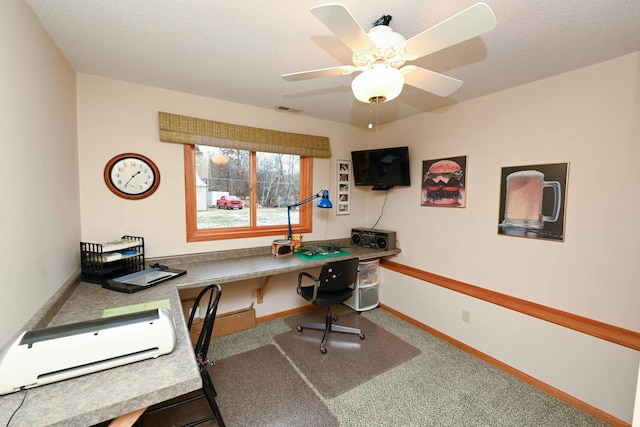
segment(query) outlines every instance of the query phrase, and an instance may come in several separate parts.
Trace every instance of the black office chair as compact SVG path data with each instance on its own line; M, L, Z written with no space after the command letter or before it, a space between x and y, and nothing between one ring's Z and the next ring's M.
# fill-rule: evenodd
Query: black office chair
M300 333L304 328L324 330L324 334L321 343L320 349L322 353L326 353L325 343L329 332L342 332L360 335L360 339L365 339L361 329L337 325L332 322L338 318L331 311L331 307L347 300L352 296L357 279L359 258L351 258L344 260L328 262L324 264L318 278L306 272L299 273L297 292L305 299L315 305L327 307L327 311L325 323L299 323L297 328ZM305 277L314 282L303 286L302 281Z
M195 301L187 325L190 332L192 328L196 313L196 308L200 307L201 301L207 301L207 307L206 314L203 321L202 329L194 346L194 350L202 381L202 393L195 395L191 393L169 401L160 403L152 406L144 413L140 421L143 421L144 416L155 413L205 397L214 415L186 424L185 426L194 426L215 419L221 427L225 426L219 409L215 400L217 394L207 368L214 363L209 361L207 354L214 326L218 305L221 295L222 290L220 284L213 284L206 287L200 292ZM135 425L142 425L142 422Z

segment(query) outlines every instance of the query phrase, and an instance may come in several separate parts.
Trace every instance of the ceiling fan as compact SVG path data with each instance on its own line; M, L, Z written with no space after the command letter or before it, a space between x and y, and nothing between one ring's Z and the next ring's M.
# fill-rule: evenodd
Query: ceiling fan
M311 13L353 51L353 64L293 73L283 74L282 78L288 81L298 81L316 78L351 74L357 71L362 72L352 81L352 89L356 98L363 103L380 103L394 99L400 94L405 83L425 91L444 97L449 96L462 85L463 81L413 65L404 65L407 61L412 61L451 46L483 34L496 27L496 19L491 9L485 3L479 2L468 8L407 40L401 35L393 31L388 25L392 17L386 14L373 23L373 27L366 33L343 4L334 3L321 5L311 8Z

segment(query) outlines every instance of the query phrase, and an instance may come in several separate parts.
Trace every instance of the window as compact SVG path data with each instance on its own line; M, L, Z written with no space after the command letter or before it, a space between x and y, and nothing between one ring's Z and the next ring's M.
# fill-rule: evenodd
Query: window
M240 149L188 144L184 146L187 241L197 241L264 236L287 236L287 207L312 194L312 157L297 155L250 151ZM312 224L311 204L305 204L291 211L292 230L296 234L310 232Z
M257 128L180 115L158 111L159 139L164 142L184 144L185 194L187 241L197 241L264 236L285 236L287 232L287 207L312 194L313 157L331 158L330 146L328 137ZM311 232L312 218L311 205L306 204L291 212L292 233Z

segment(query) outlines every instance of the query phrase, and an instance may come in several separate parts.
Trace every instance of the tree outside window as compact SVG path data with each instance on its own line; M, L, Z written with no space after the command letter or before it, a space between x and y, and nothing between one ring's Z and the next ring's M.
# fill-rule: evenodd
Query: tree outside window
M287 235L287 206L295 203L311 194L312 158L288 154L260 152L200 145L185 145L185 185L187 220L187 241L196 241L271 235L282 236ZM291 211L292 226L296 233L311 231L311 211L306 205Z

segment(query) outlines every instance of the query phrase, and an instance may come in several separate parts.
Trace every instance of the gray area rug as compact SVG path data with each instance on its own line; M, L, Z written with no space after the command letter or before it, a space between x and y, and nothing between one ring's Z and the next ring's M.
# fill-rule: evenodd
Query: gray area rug
M216 399L226 426L324 426L331 427L340 425L338 420L300 376L277 348L273 345L268 345L217 361L211 372L218 395Z
M330 333L326 344L327 354L320 353L320 342L324 331L305 329L300 333L296 329L298 322L324 322L327 309L318 309L285 318L285 323L291 327L290 331L275 336L274 340L308 380L325 399L331 399L344 393L399 365L404 363L419 355L422 351L356 313L350 313L340 316L336 324L360 328L365 335L365 339L361 340L358 335L335 332Z
M208 368L218 394L216 400L225 423L229 427L263 427L267 426L296 427L338 427L340 423L323 402L296 371L286 358L274 345L270 344L217 361L215 365ZM210 416L212 412L205 399L199 399L193 402L151 415L145 417L143 425L157 427L179 426ZM201 424L206 427L215 427L219 424L214 420Z

